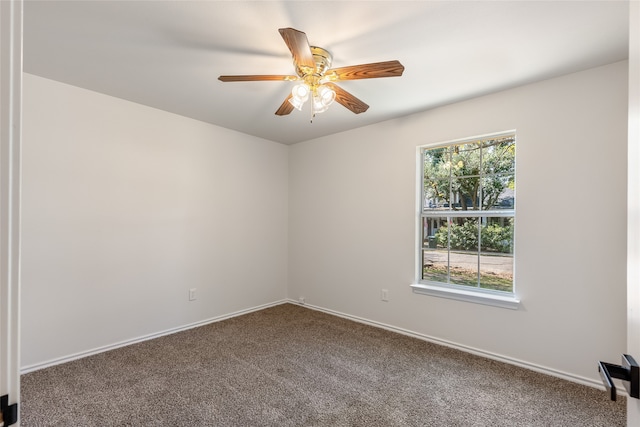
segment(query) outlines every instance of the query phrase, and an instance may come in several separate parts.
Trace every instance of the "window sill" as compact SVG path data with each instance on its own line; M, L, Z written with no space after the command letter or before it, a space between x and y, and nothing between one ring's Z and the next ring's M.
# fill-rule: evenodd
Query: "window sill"
M519 309L520 300L513 296L509 296L478 292L432 285L418 283L416 284L411 284L414 293L469 302L480 304L493 306L515 310Z

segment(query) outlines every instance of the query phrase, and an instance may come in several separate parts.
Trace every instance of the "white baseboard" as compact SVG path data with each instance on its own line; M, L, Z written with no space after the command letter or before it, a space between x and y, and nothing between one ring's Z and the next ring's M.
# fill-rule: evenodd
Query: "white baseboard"
M39 363L21 367L20 374L24 374L86 357L126 346L146 341L168 335L228 319L264 309L289 302L287 299L261 305L222 315L155 333L131 339L81 352Z
M287 302L340 317L387 330L433 343L505 363L517 366L541 373L549 375L580 384L604 390L606 389L599 381L546 367L479 349L474 348L438 338L375 321L317 306L311 305L306 303L302 304L296 300L288 299ZM627 394L623 387L617 387L618 394L626 396Z
M115 349L168 335L257 311L285 303L292 303L303 307L394 332L458 350L528 369L576 383L604 390L604 386L598 381L588 378L575 375L506 356L474 348L449 341L364 318L309 304L302 304L290 298L218 316L182 326L104 346L43 362L22 367L20 373L24 374L86 357ZM628 395L622 387L618 387L618 394L623 395Z

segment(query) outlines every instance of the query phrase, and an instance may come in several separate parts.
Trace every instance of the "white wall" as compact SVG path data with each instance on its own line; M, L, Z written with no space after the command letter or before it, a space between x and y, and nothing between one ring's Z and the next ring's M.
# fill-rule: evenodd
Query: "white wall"
M288 147L25 73L24 92L22 275L22 369L68 356L277 301L286 297L287 261ZM197 287L197 301L188 302L188 289Z
M598 384L597 360L617 361L626 341L625 297L627 62L621 62L289 147L27 74L24 78L22 329L22 367L28 368L80 353L280 300L304 296L310 305L370 320L592 384ZM523 306L517 311L413 294L408 286L414 279L416 146L515 128L518 136L516 262L516 287ZM188 288L198 288L198 301L187 302ZM389 290L390 302L379 301L382 288ZM571 212L575 208L594 208L593 212Z
M599 384L597 360L617 361L626 346L626 180L627 62L622 62L546 81L292 146L290 151L289 298L304 296L311 305L388 325L586 383ZM500 131L517 129L516 288L522 303L518 311L414 294L408 285L414 281L416 146ZM389 289L390 302L380 301L380 290Z

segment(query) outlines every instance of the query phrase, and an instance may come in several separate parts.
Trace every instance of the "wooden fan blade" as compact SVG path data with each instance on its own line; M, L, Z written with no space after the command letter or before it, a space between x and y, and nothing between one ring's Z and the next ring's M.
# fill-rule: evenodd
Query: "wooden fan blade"
M353 113L358 114L365 112L370 107L368 105L353 95L336 85L332 83L326 83L325 85L332 89L336 94L335 100L342 105L353 112Z
M275 113L277 115L282 116L290 114L293 111L294 107L288 100L292 98L292 94L289 94L289 95Z
M282 28L278 30L292 54L294 62L296 66L303 69L307 68L311 71L315 69L315 64L309 43L305 33L292 28Z
M255 81L292 81L299 79L295 76L287 75L221 75L218 79L224 82Z
M351 66L332 69L327 71L326 75L330 76L338 80L350 80L374 78L402 76L405 67L397 60L389 61Z

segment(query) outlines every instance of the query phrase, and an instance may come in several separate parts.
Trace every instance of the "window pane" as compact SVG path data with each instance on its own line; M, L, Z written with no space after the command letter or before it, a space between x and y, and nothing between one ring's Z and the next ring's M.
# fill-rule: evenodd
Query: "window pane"
M500 174L496 175L486 176L482 178L482 183L483 193L482 191L483 207L484 210L501 209L514 209L515 205L515 176L512 174Z
M457 145L452 147L451 164L452 175L457 177L474 176L479 176L481 171L480 164L481 145L477 143L471 143L467 144Z
M422 217L423 227L422 237L423 241L422 245L424 249L435 249L436 245L441 248L447 248L447 236L446 229L447 217L434 216ZM438 245L436 238L440 238L440 242ZM442 233L438 231L443 227Z
M450 198L450 148L443 147L425 151L423 159L424 163L424 191L423 210L444 209Z
M478 264L479 256L477 252L469 252L451 251L450 258L450 283L454 284L474 287L478 287Z
M424 152L425 174L425 178L432 178L447 169L441 167L450 161L450 149L447 147L443 147L426 150ZM446 173L445 175L447 176L450 174Z
M451 251L470 251L478 253L479 249L478 244L478 238L479 230L478 226L479 222L477 217L455 217L450 219L448 226L449 236L449 246Z
M484 175L503 174L515 174L515 136L510 136L497 139L483 141L482 159L483 165L482 170Z
M422 244L423 252L423 261L422 280L447 283L449 271L448 264L448 239L447 216L430 216L428 217L423 217L423 240Z
M423 251L423 262L422 279L424 280L444 283L448 283L448 275L449 271L448 266L448 251L445 249L428 249Z
M514 235L513 218L495 217L482 217L481 238L480 277L480 288L489 289L511 292L513 291L513 237Z
M450 247L449 263L450 283L455 284L471 286L478 286L478 275L479 245L478 247L479 222L477 217L458 217L456 218L450 218L448 225L449 249Z
M507 217L482 217L481 238L481 251L490 253L513 254L513 218Z
M425 179L424 186L424 203L423 210L427 211L429 210L444 209L448 209L448 205L450 197L450 182L449 178L428 179L430 180Z
M513 292L513 255L509 254L499 255L501 254L491 254L483 253L480 257L480 288L509 292Z
M452 205L454 210L480 210L480 176L474 176L472 177L458 178L452 180Z

